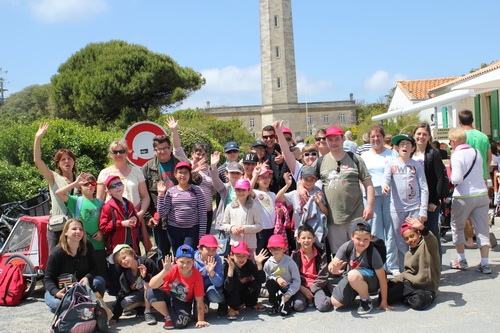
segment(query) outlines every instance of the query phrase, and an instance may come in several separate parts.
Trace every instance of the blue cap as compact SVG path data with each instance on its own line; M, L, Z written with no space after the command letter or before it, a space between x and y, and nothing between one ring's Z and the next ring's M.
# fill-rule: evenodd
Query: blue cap
M177 249L175 257L177 258L184 257L190 258L194 259L194 251L192 247L186 244L181 246Z
M235 142L227 142L224 147L224 152L226 152L235 150L240 151L240 149L237 143Z

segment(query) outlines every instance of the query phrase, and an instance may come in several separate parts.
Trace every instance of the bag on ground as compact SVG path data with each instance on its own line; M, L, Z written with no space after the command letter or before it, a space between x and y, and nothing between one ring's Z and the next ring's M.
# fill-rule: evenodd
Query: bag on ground
M26 289L26 287L22 273L21 268L17 265L7 264L4 268L0 274L0 305L8 306L12 306L19 305Z

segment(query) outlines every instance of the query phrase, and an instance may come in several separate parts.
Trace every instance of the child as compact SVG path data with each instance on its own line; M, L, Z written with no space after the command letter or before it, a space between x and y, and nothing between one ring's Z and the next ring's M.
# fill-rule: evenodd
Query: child
M301 204L296 190L286 193L288 189L292 184L292 178L290 173L285 173L283 177L285 181L286 185L277 193L277 201L285 201L287 205L293 205L295 226L297 227L301 225L308 224L313 228L316 238L315 242L318 247L323 247L325 238L327 233L326 224L328 209L322 190L314 185L318 179L316 175L316 171L314 167L310 166L304 166L301 170L301 175L300 179L304 187L309 193L309 199L305 204Z
M393 230L399 230L406 217L414 215L419 216L422 223L427 220L428 190L427 182L422 164L412 159L411 156L415 149L416 145L414 138L406 134L401 134L393 137L391 142L395 145L394 149L399 153L399 157L393 160L393 162L386 165L384 172L384 176L382 188L382 192L385 196L391 191L391 216L393 224ZM398 248L398 257L399 271L403 271L404 267L404 255L408 251L408 247L399 232L394 232L395 241Z
M287 245L285 239L280 235L274 235L269 238L268 248L272 255L266 262L264 266L264 270L267 278L266 287L269 292L269 301L273 307L268 311L271 315L280 313L283 317L291 314L291 307L292 297L298 292L300 285L300 274L296 263L289 256L285 254L285 249Z
M236 192L236 199L227 206L224 214L224 218L221 226L221 230L230 233L231 240L230 245L237 241L243 241L247 243L250 249L255 250L257 246L257 242L256 233L262 230L262 226L261 211L258 206L250 196L251 188L250 182L246 179L239 179L235 184L234 188Z
M306 224L299 226L296 241L300 244L300 248L292 254L292 258L298 266L301 278L301 285L298 292L294 295L294 309L300 312L305 310L308 305L315 305L320 312L324 312L332 310L333 306L330 299L331 295L332 286L328 279L329 275L327 265L326 254L320 248L315 245L316 239L314 232L311 226Z
M379 309L392 310L387 304L387 281L382 259L379 253L370 242L373 237L370 233L371 229L369 222L365 221L360 221L354 224L354 229L351 236L352 240L345 243L340 247L329 267L330 272L335 275L342 275L342 279L334 289L331 297L332 303L335 307L342 307L352 304L359 293L360 299L360 305L357 311L359 315L367 314L373 310L373 304L369 294L376 291L380 288L380 305ZM348 253L348 247L352 241L354 245L352 252ZM365 251L371 246L372 260L368 258L369 251Z
M198 320L195 327L206 327L210 325L204 321L205 309L203 297L204 297L204 290L203 279L199 271L194 266L194 250L188 245L182 245L177 249L175 258L176 264L172 262L171 258L168 254L162 262L164 267L158 274L151 278L150 283L150 288L147 292L147 299L155 309L165 317L164 329L178 329L187 327L193 316L192 313L193 297L196 301L196 310Z
M117 322L123 311L129 311L138 307L145 306L144 315L145 322L149 325L155 325L157 322L154 316L151 312L151 306L146 297L146 292L149 287L149 282L153 276L160 273L154 261L144 256L138 257L133 249L129 246L125 244L119 244L114 248L113 252L108 258L110 264L119 265L124 269L119 279L121 288L113 308L113 316L110 322L112 324Z
M257 154L252 152L249 152L244 154L242 161L243 166L244 170L244 175L243 177L251 181L253 177L253 173L259 161L259 158Z
M268 252L264 249L256 256L254 252L255 265L249 258L250 254L248 246L244 241L236 242L232 245L229 257L225 258L224 271L225 278L224 285L224 289L226 293L227 303L229 306L229 311L227 317L230 320L236 320L239 315L239 306L244 303L247 309L260 309L257 302L262 283L265 282L265 274L263 270L263 261L268 258Z
M94 247L97 265L96 269L99 276L107 279L106 255L104 238L102 233L99 229L99 215L104 203L99 199L94 199L94 193L96 189L96 178L91 174L81 173L75 181L60 188L56 191L56 195L63 201L74 218L80 219L83 223L87 238ZM82 196L68 195L74 188L78 189Z
M433 302L440 283L441 269L437 238L417 219L407 218L405 223L401 226L401 233L406 243L411 249L406 253L404 263L405 269L402 273L389 282L388 299L389 304L394 302L401 301L408 305L413 309L418 310L424 310Z
M269 238L273 235L275 226L275 206L276 194L270 191L269 188L272 178L273 171L265 167L258 166L255 172L258 175L256 179L256 185L258 189L254 189L251 195L257 205L259 206L261 213L263 228L260 232L257 233L257 248L256 252L259 253L267 245Z
M219 248L217 240L214 236L209 234L210 235L204 235L199 241L198 249L195 253L194 257L195 259L194 266L202 275L204 283L205 300L205 312L208 312L208 307L210 302L219 304L219 315L225 315L224 306L224 302L223 285L224 281L222 261L216 250Z

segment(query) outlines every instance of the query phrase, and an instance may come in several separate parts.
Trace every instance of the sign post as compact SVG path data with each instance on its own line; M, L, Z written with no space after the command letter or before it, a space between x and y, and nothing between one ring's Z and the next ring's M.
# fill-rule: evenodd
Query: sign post
M128 148L130 152L127 156L128 161L136 166L141 167L154 157L153 138L158 135L166 135L167 133L163 127L153 122L146 121L136 123L126 130L124 139L126 140Z

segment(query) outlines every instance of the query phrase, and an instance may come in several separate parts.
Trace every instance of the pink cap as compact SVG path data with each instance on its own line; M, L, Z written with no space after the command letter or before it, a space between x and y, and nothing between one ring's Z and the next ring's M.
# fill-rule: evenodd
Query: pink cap
M405 223L402 224L401 229L401 234L402 234L406 231L414 228L413 227L410 223L405 222Z
M116 175L109 175L106 179L104 183L106 187L107 188L108 188L111 181L115 179L120 179L120 177Z
M241 179L241 178L237 180L234 187L236 189L247 189L247 190L251 188L250 183L248 179Z
M286 127L282 127L282 131L283 133L287 133L292 134L291 130L290 129Z
M199 242L199 246L204 246L210 248L219 248L219 245L217 240L213 235L207 234L200 238Z
M273 170L269 169L265 168L267 167L263 167L260 169L259 176L262 175L266 174L267 173L273 173Z
M232 253L236 253L250 255L250 254L247 243L243 241L235 241L231 247L231 251Z
M269 248L274 247L284 248L288 245L287 244L283 236L278 234L274 235L272 235L269 239L267 247Z
M344 135L344 133L342 129L336 126L332 126L328 128L325 135L327 137L333 135Z
M187 162L186 161L182 161L182 162L177 163L175 167L175 170L179 169L177 168L185 167L189 169L191 172L192 168L191 165Z

